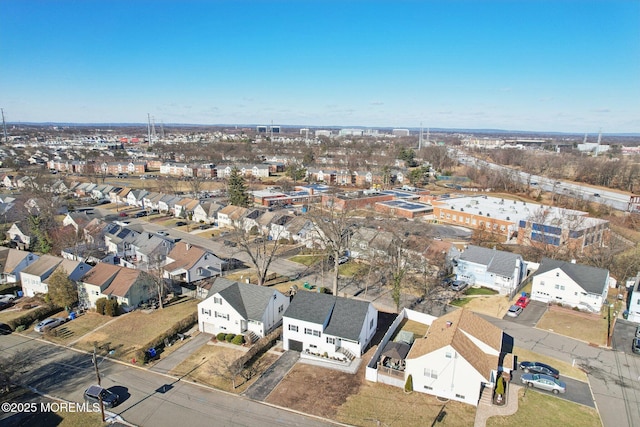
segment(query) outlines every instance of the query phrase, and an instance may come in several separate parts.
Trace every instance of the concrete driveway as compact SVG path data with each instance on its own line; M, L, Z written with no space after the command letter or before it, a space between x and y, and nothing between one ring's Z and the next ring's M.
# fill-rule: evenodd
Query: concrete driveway
M505 315L502 320L507 320L520 325L534 327L539 321L546 311L547 309L547 304L537 301L531 301L528 305L522 312L519 316L515 318Z

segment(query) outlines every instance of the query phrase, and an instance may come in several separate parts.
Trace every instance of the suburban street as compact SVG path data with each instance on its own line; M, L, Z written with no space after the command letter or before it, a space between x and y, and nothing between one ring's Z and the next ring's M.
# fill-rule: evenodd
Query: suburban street
M212 426L254 426L258 425L285 426L326 426L335 425L328 421L302 415L259 403L243 397L184 382L165 375L99 358L99 365L103 388L111 388L125 400L111 411L126 421L139 426ZM0 350L4 355L24 350L34 357L35 363L20 379L21 383L53 397L76 402L83 402L83 392L89 386L96 383L95 373L90 355L14 334L0 337ZM6 420L7 414L0 414L0 425Z

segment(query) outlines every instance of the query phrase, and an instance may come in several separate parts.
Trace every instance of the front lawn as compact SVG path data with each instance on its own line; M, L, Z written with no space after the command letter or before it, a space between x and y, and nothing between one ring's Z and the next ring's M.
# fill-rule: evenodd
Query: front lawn
M308 255L297 255L290 258L289 259L289 260L306 266L310 266L315 264L320 261L326 256L322 254L310 254Z
M95 343L104 353L115 349L114 357L124 361L131 361L136 351L153 339L160 335L180 320L197 311L198 300L192 299L183 299L161 310L157 309L150 312L139 310L120 316L113 322L101 329L85 336L73 346L92 352Z
M94 312L88 312L52 330L52 334L45 334L45 338L54 342L65 345L75 340L92 331L96 328L115 318L112 317L101 315Z
M252 377L248 380L243 379L241 375L236 377L236 388L234 388L228 372L225 371L224 366L228 366L239 357L243 355L246 348L242 347L234 348L223 345L205 345L192 354L178 366L168 373L182 378L186 378L194 382L205 384L212 387L234 393L242 393L274 363L278 356L268 352L263 354L251 365Z
M365 382L356 394L349 396L344 404L337 409L336 420L350 425L367 426L382 426L407 427L436 425L441 426L474 426L476 408L471 405L453 401L443 403L433 396L415 391L410 394L406 394L403 388L394 387L380 383ZM446 414L441 422L436 422L436 418L442 409Z
M602 425L598 412L594 409L530 389L522 388L518 393L518 411L510 416L495 416L487 419L486 427L515 426L540 427L557 426L601 427Z
M33 308L27 310L19 309L14 307L6 309L0 312L0 323L8 323L8 322L24 315L38 308L37 306Z
M594 343L600 345L606 345L607 329L607 316L600 316L593 318L586 318L570 311L561 311L547 310L535 327L540 329L552 331L556 333L584 341L590 343Z
M471 287L464 291L465 296L466 295L494 295L498 294L498 292L492 289L481 287L477 288Z
M450 305L461 307L469 303L473 298L465 297L466 298L461 298L455 299L450 302Z

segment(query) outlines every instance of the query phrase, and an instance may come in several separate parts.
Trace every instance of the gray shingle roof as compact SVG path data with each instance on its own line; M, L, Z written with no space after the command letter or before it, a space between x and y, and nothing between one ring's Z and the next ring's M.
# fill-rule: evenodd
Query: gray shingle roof
M207 295L211 296L217 293L238 312L244 319L261 321L265 311L276 290L266 287L250 284L246 284L229 280L224 278L217 278Z
M522 261L521 256L507 252L470 245L460 256L458 259L487 266L487 271L503 277L513 278L514 273L517 262Z
M595 294L602 294L603 290L608 284L609 271L605 269L547 258L542 258L539 269L535 272L534 276L542 274L558 268L565 272L569 277L583 288L587 292Z
M284 317L310 322L324 326L323 333L357 342L369 309L369 302L317 293L300 291L296 294L285 313Z

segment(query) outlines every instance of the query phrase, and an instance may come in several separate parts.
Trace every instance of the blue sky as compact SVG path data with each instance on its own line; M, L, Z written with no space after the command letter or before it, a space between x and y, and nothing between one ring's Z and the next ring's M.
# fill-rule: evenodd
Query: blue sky
M415 127L500 129L589 133L640 132L640 0L564 1L525 0L497 1L316 1L312 0L266 1L125 1L3 0L0 4L0 103L9 122L142 123L150 113L157 123L242 124L253 123L328 126Z

